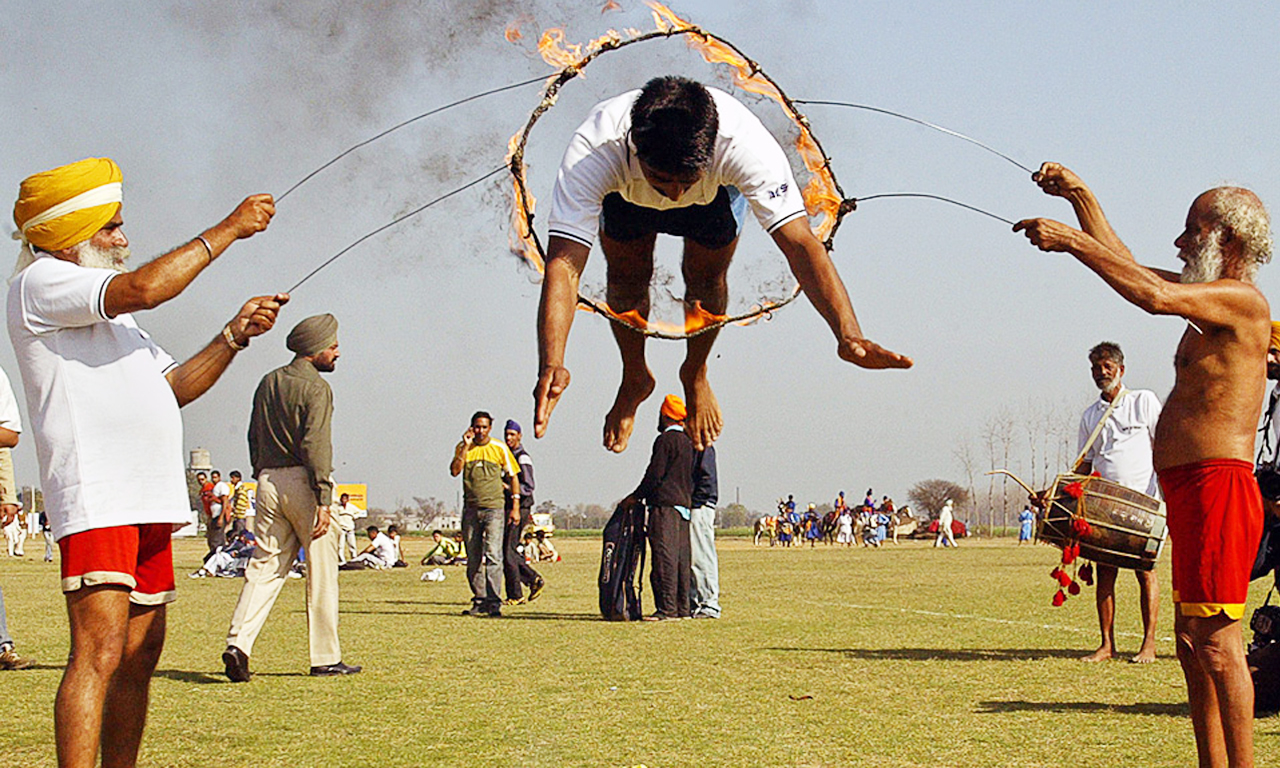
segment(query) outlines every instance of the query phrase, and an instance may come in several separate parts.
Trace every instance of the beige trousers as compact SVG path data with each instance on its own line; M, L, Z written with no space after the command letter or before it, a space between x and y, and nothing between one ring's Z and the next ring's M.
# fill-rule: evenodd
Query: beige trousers
M331 524L325 535L312 542L311 533L315 524L316 499L306 470L302 466L263 470L258 476L257 513L254 519L254 533L257 539L256 549L247 568L243 587L231 621L227 642L252 657L253 646L285 581L300 547L306 548L307 606L311 666L326 666L342 661L338 635L339 600L338 579L338 534L337 525Z

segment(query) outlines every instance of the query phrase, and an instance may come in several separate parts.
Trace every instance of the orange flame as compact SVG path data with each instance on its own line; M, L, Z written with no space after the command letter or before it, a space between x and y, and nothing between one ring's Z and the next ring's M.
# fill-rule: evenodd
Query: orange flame
M724 323L729 316L713 313L703 308L700 300L685 304L685 320L683 326L661 321L645 319L638 310L618 312L609 307L606 302L597 302L595 309L585 305L578 306L585 311L595 311L616 319L640 331L651 331L674 336L692 334L711 325Z
M507 41L514 43L524 37L519 28L521 22L517 21L512 21L507 27L504 33L504 36Z
M841 200L818 146L814 140L806 122L789 107L776 87L760 75L758 66L719 40L696 34L685 35L689 46L702 55L708 63L729 65L734 71L734 83L741 89L775 100L801 130L795 146L811 177L802 191L807 211L811 216L823 215L815 231L820 239L825 239L836 223ZM676 15L672 10L657 2L648 2L656 25L663 30L694 30L696 26Z
M602 14L612 10L616 10L621 11L622 9L621 5L614 0L608 0L602 8L601 13Z
M532 194L528 194L528 207L519 187L513 177L512 225L509 235L510 250L519 256L526 264L534 269L540 274L546 274L543 260L529 225L536 201ZM522 133L520 130L509 139L508 152L504 161L509 165L519 145ZM521 164L522 176L526 176L527 167Z

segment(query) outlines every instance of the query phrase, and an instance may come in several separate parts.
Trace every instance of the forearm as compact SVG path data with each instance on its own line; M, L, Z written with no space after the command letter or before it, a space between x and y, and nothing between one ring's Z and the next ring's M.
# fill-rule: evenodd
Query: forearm
M838 339L863 338L862 333L845 286L834 264L822 243L810 231L805 219L796 219L780 227L774 234L774 239L786 257L792 272L803 291Z
M539 361L540 371L550 367L563 367L567 339L575 315L580 278L589 250L580 244L553 237L540 298L537 321Z
M1132 259L1131 253L1112 228L1094 194L1086 186L1065 195L1073 207L1082 230L1096 239L1106 247L1121 256Z
M464 443L460 442L455 449L455 453L450 463L450 472L451 476L456 477L460 474L463 468L466 448Z
M1091 235L1080 232L1067 249L1076 259L1093 271L1126 300L1150 314L1179 314L1172 308L1167 291L1173 284L1157 273L1137 263L1126 251L1122 254L1111 249Z
M166 377L181 407L200 397L214 384L230 364L236 353L223 335L219 334L197 354L169 372ZM238 345L245 343L237 340Z

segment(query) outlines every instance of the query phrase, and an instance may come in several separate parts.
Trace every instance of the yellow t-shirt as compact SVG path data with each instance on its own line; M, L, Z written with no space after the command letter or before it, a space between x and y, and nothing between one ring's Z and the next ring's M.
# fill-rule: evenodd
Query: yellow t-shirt
M465 453L462 473L464 497L464 504L469 507L481 509L500 509L504 508L503 481L504 472L513 477L519 475L519 465L505 442L491 438L484 446L474 445Z

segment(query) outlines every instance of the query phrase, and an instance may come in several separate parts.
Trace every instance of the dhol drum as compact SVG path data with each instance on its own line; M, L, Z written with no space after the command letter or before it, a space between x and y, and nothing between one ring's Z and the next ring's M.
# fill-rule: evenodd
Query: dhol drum
M1079 543L1081 557L1119 568L1138 570L1152 570L1164 545L1167 533L1165 505L1163 501L1099 477L1074 474L1058 475L1047 494L1050 504L1037 515L1037 539L1061 548L1074 541ZM1089 524L1083 533L1078 532L1074 522L1078 518Z

